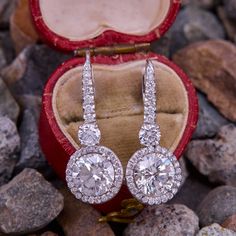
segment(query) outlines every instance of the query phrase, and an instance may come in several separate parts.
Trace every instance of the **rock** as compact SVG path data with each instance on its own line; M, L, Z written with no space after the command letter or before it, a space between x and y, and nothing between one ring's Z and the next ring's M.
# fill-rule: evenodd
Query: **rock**
M7 28L9 24L10 17L15 8L16 4L16 1L14 0L1 0L0 3L0 28Z
M195 7L189 6L180 11L177 17L175 22L170 30L171 38L170 42L171 46L170 47L171 55L180 49L186 46L195 42L200 41L212 39L222 39L225 37L225 33L223 27L219 21L214 14L205 10Z
M12 120L12 121L16 122L18 117L19 113L20 110L18 105L15 100L12 96L10 92L7 87L3 81L1 77L0 78L0 116L6 116Z
M183 205L178 204L170 205L165 204L157 206L147 207L143 210L141 214L137 216L134 223L129 224L127 228L125 229L124 236L146 236L144 235L153 236L167 236L171 235L182 236L186 235L191 236L195 235L199 228L198 223L198 218L192 210Z
M9 87L12 87L18 80L22 78L26 70L30 53L31 47L27 47L18 55L10 65L6 67L1 70L1 74L4 80Z
M222 223L230 216L236 213L236 206L235 202L236 196L236 188L231 186L222 186L216 188L209 193L201 203L198 207L197 211L200 221L201 226L206 226L213 223L217 223L221 224Z
M44 227L54 219L56 218L63 208L63 197L58 190L57 190L48 182L36 171L32 169L25 169L10 182L0 188L0 230L4 233L12 235L17 233L18 234L24 234L29 233Z
M13 40L15 49L18 54L22 49L23 49L29 45L36 43L38 39L39 38L31 19L31 15L30 11L29 2L28 0L17 0L17 5L10 19L10 28L11 36Z
M225 11L228 18L230 18L236 20L236 0L223 0L224 8Z
M92 206L83 203L79 201L66 189L62 189L61 191L64 197L65 201L65 205L64 209L60 215L59 214L58 220L63 229L64 229L65 235L70 236L75 236L73 235L80 236L114 236L114 234L110 227L107 223L99 223L98 221L101 216Z
M42 235L41 233L41 236L58 236L58 234L48 231L46 233L45 231Z
M236 234L236 233L228 229L226 229L222 227L218 224L215 223L209 226L207 226L203 228L198 232L196 236L209 236L207 235L212 236L235 236Z
M174 197L174 198L169 201L170 204L182 204L194 211L196 211L197 207L205 197L213 188L213 187L209 185L208 181L199 174L196 169L192 168L188 165L189 171L189 175L185 182L178 192ZM197 196L196 198L196 194L197 192Z
M229 39L235 43L236 43L236 25L234 21L234 20L228 18L225 12L223 7L219 7L217 8L217 12L219 16L219 17L223 23L225 29L228 37L229 37Z
M232 124L222 127L216 138L212 139L200 140L195 140L190 143L186 152L186 156L198 170L202 174L208 176L209 180L213 182L235 186L236 186L236 147L235 143L236 135L236 126Z
M175 54L173 58L174 62L180 66L189 76L193 82L196 87L207 95L208 100L214 104L225 117L233 121L236 121L236 74L236 67L234 66L236 63L236 46L229 42L221 40L211 40L209 41L196 43L189 46L179 51Z
M22 57L15 61L7 69L3 70L1 74L11 90L15 96L28 95L41 96L45 84L49 77L56 68L63 62L67 59L71 57L70 55L66 55L51 49L44 45L34 45L28 47L21 52L18 57ZM25 59L21 64L21 58Z
M222 223L222 227L227 228L231 230L236 232L236 214L233 215L228 218Z
M20 147L20 139L15 125L11 120L6 117L0 117L0 186L7 182L11 177L17 160Z
M19 160L16 165L16 171L19 172L23 170L25 168L33 168L47 175L45 172L46 172L50 169L43 154L39 143L38 126L39 111L36 112L35 110L31 109L24 109L23 114L22 121L20 125L19 132L21 139L21 151Z
M182 181L181 186L184 184L189 175L188 169L187 168L185 159L182 157L179 159L180 166L182 173Z
M214 106L208 102L206 96L199 92L196 94L198 95L199 107L199 118L198 122L197 127L193 136L193 139L199 139L212 137L216 135L222 126L227 124L229 123L227 119L226 119L216 110Z
M154 52L165 56L168 57L170 56L170 35L168 32L164 35L160 38L161 39L155 40L155 41L151 43L151 50Z
M220 1L218 0L183 0L182 3L183 7L184 6L190 5L199 7L205 9L211 9L218 5Z
M0 43L4 56L1 57L0 66L0 68L4 68L14 60L15 54L15 49L14 51L12 40L9 31L1 31L0 34Z
M2 69L5 65L6 67L6 60L4 50L2 45L1 44L3 42L0 41L0 69Z

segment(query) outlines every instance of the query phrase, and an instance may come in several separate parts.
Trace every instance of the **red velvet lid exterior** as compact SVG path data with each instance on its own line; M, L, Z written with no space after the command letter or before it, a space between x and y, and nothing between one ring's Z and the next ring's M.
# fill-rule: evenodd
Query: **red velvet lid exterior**
M50 30L46 25L43 20L39 4L39 0L30 0L30 7L33 21L42 39L48 44L60 50L65 51L73 51L82 48L105 46L116 44L129 44L150 42L161 37L170 27L173 23L175 19L179 9L180 5L180 0L172 0L169 11L166 17L162 23L156 28L147 34L142 36L138 36L125 34L110 30L106 31L97 37L89 40L76 41L72 41L68 39L58 35Z

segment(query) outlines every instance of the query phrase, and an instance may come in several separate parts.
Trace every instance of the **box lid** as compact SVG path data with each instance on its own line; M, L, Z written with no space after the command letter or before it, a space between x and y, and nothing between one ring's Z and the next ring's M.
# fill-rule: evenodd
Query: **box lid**
M103 0L96 1L88 0L30 0L30 6L34 23L42 38L49 44L63 51L72 51L83 48L105 46L109 46L115 44L129 44L150 42L161 37L167 31L174 21L180 5L180 0L147 0L143 1L135 0L109 0L111 1Z

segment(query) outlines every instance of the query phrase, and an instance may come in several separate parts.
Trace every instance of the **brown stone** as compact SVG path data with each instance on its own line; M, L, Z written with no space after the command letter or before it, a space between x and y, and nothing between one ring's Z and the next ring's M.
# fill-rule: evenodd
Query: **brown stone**
M223 227L226 228L227 228L236 232L236 214L235 214L231 216L225 220L222 224Z
M61 191L64 197L64 209L60 215L59 214L58 220L64 231L66 236L114 236L113 231L107 223L99 223L98 221L101 216L99 212L98 212L91 206L83 203L78 200L66 189L62 189Z
M207 94L208 99L215 105L224 116L233 121L236 121L236 65L236 46L229 42L222 40L210 40L203 42L195 43L179 51L175 54L173 58L174 62L178 64L189 76L192 80L195 86L202 91Z
M10 19L10 29L12 38L16 52L18 53L24 48L28 45L35 43L38 39L38 35L35 30L34 26L31 19L31 15L29 5L29 1L27 0L18 0L17 2L17 6L12 15Z
M202 174L207 176L211 182L215 182L232 186L236 186L236 147L235 143L236 135L236 126L231 124L229 125L223 126L217 136L213 139L199 140L195 140L190 143L186 152L186 156L198 170Z

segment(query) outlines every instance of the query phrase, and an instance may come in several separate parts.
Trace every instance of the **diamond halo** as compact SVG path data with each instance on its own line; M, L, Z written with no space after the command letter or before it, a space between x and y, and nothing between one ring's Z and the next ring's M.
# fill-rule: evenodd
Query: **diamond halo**
M101 146L94 146L90 147L83 147L76 151L71 157L67 165L66 175L66 179L68 186L73 194L80 200L92 204L100 204L105 202L109 200L115 196L119 191L121 187L123 179L123 171L121 163L115 154L109 149L105 147Z
M120 190L123 180L123 168L118 158L114 153L114 152L107 148L99 145L101 137L101 133L96 121L95 104L95 89L93 85L93 80L92 65L91 65L89 52L86 52L86 60L83 69L82 79L83 115L84 123L79 127L78 134L78 139L83 146L71 156L66 169L66 180L69 188L76 198L86 203L95 204L101 204L113 198Z
M131 193L140 201L145 204L151 205L164 203L171 199L177 191L180 185L182 177L181 176L181 169L179 163L176 158L171 152L164 148L159 146L155 148L143 148L134 153L134 154L130 159L127 166L126 171L126 179L127 185Z
M156 88L154 68L152 63L149 59L146 64L143 80L143 90L144 112L144 121L139 133L140 143L145 146L145 147L135 152L128 162L126 170L126 182L131 194L141 202L145 204L151 205L164 203L171 199L177 192L182 180L181 169L178 161L174 154L165 148L161 147L159 143L160 142L161 134L160 129L156 122L157 115L156 112Z

